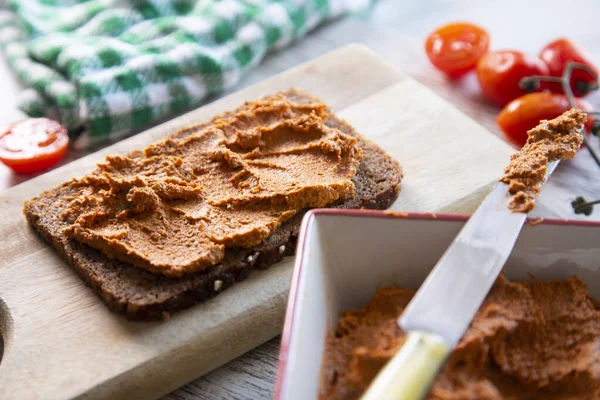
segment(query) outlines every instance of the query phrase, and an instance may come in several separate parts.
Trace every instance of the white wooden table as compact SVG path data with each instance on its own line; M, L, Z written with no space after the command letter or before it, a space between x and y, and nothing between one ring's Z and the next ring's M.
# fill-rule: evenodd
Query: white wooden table
M243 82L242 87L251 84L347 43L360 42L369 46L388 60L440 94L461 110L497 135L501 134L494 121L499 110L486 104L479 93L475 78L471 75L459 83L449 82L429 65L422 50L424 37L438 25L454 20L468 20L483 25L490 31L492 49L513 48L535 53L546 43L560 36L566 36L579 42L591 52L596 63L600 66L600 29L597 24L597 17L600 13L600 3L594 0L551 1L547 0L505 0L501 2L493 0L452 0L386 1L382 0L371 15L359 19L338 21L320 29L309 37L285 50L271 56ZM274 339L228 364L166 396L168 400L211 399L265 399L271 396L275 377L279 339ZM569 203L578 194L590 199L600 199L600 171L586 151L582 151L575 160L561 164L546 186L534 214L543 217L600 219L600 208L590 217L574 216ZM0 63L0 86L3 92L0 98L0 125L21 117L14 104L19 87L2 59ZM0 190L22 182L26 178L13 175L8 169L0 164ZM600 96L594 95L590 100L600 108ZM70 153L69 160L79 157L83 153ZM598 140L594 139L592 144L599 148ZM460 135L460 132L448 132L449 135Z

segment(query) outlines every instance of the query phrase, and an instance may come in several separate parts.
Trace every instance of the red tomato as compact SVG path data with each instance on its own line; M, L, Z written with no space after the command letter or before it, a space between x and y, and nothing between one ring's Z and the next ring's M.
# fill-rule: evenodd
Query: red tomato
M528 93L519 87L519 83L521 78L534 75L548 75L549 71L548 67L542 60L535 56L528 55L518 51L508 50L500 50L487 53L483 55L477 64L477 76L483 93L487 98L498 106L502 107L508 102Z
M577 44L565 38L560 38L545 46L540 53L540 58L545 61L549 68L550 76L561 76L568 61L572 61L586 65L591 68L597 76L598 71L591 60L591 57L587 51ZM588 72L583 70L574 70L572 76L570 84L575 96L580 97L587 94L578 87L578 82L591 83L595 82L594 76ZM558 84L550 84L550 89L557 93L563 93L562 87Z
M434 66L452 78L457 78L474 68L480 57L488 50L489 44L489 34L482 28L470 23L451 23L439 28L429 35L426 41L425 48L427 55Z
M519 148L523 146L528 138L527 131L533 128L539 124L540 120L547 119L552 119L560 115L571 108L567 98L563 95L546 92L538 92L525 95L514 100L505 106L497 117L497 123L510 141ZM577 99L578 107L585 112L594 110L590 103L582 99ZM586 130L591 131L594 121L589 115L586 124Z
M0 134L0 161L18 173L23 174L31 174L44 171L57 164L64 156L67 150L69 141L67 130L57 122L44 118L37 118L20 121L10 125Z

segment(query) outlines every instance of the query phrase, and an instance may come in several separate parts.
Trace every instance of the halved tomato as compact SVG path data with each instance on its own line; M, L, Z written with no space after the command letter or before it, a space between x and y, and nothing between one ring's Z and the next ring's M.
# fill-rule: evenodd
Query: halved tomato
M4 131L0 132L0 161L17 173L22 174L32 174L44 171L52 167L62 160L68 148L69 139L67 130L58 122L45 118L36 118L34 119L26 119L9 125Z
M461 22L444 25L437 29L428 36L425 46L426 53L432 64L437 68L452 78L458 78L474 68L477 62L482 55L487 52L489 45L489 35L484 29L471 23Z

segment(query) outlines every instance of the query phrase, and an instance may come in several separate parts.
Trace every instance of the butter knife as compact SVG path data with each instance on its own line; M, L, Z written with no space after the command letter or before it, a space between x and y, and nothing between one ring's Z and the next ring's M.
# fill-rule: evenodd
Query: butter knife
M399 327L407 333L406 340L399 351L386 365L363 395L362 400L418 400L425 396L448 356L460 340L495 281L511 252L521 229L527 217L527 213L514 213L507 206L512 197L508 192L508 184L499 182L467 222L421 286L398 320ZM546 178L553 172L559 161L548 163Z

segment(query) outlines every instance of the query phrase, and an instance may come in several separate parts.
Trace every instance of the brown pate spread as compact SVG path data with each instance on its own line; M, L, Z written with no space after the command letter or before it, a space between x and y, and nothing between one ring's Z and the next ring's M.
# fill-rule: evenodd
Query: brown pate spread
M177 277L217 264L223 259L226 247L250 247L260 243L302 208L324 206L339 199L354 196L354 185L351 181L362 159L362 152L356 139L324 124L326 106L320 103L301 105L292 104L281 95L275 95L247 104L237 113L228 113L216 118L210 126L199 127L197 132L183 138L171 137L130 155L107 157L94 173L72 181L70 185L80 188L80 195L75 197L60 217L71 224L65 231L67 235L101 251L108 256L156 273Z
M514 212L527 213L535 207L535 200L544 182L548 163L556 160L574 158L582 143L582 132L586 119L586 114L575 109L571 109L555 119L549 120L542 120L538 126L528 131L528 139L524 147L518 152L512 155L510 163L505 170L505 175L499 180L509 185L508 190L513 196L508 207Z
M548 281L510 282L501 275L498 279L431 389L428 399L461 400L473 399L484 400L519 399L600 399L600 304L589 296L585 284L576 277L564 280ZM358 399L382 367L395 353L403 342L405 335L395 322L416 292L407 289L381 288L363 309L344 312L334 334L328 335L323 366L320 399Z

